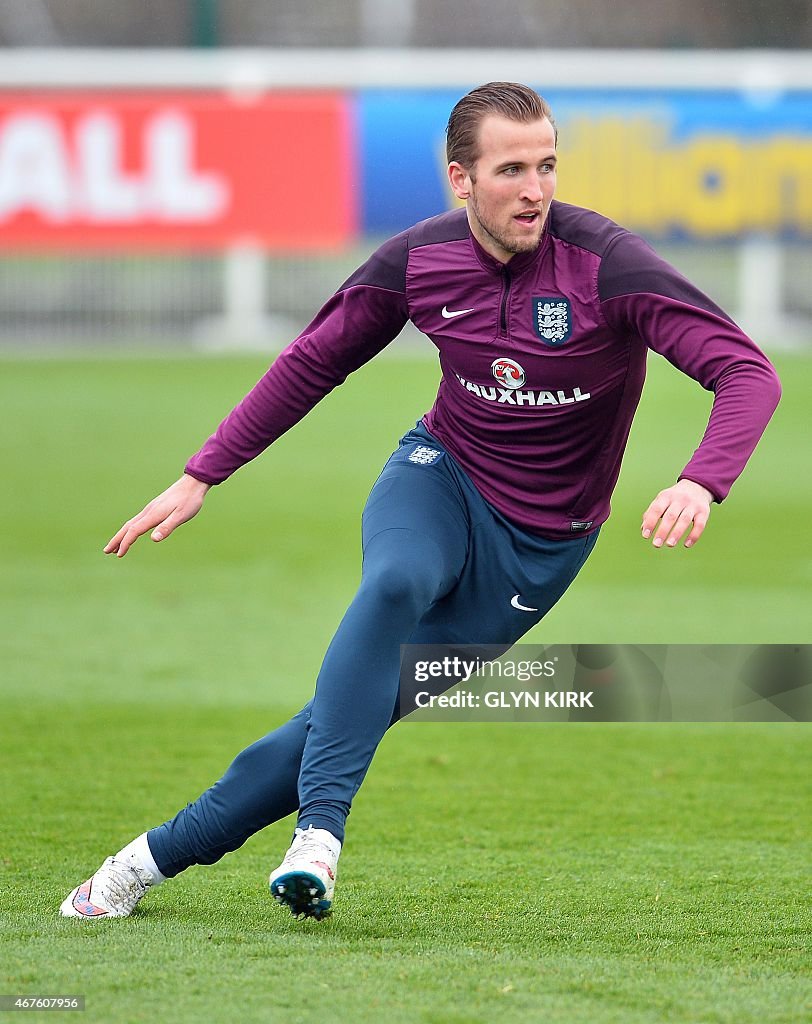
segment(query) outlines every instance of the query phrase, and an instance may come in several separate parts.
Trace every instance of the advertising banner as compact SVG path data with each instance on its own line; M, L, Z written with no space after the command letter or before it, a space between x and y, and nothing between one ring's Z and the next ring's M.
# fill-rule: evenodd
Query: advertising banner
M276 92L237 97L222 92L112 91L0 93L0 242L13 249L219 248L246 241L277 253L343 249L363 236L385 237L454 205L446 178L444 127L458 90L372 89L355 92ZM812 239L812 94L798 92L749 94L742 91L598 91L563 89L546 91L559 127L559 199L595 209L653 240L734 241L753 236L786 239Z
M649 238L726 241L754 235L806 239L812 237L812 94L799 92L766 94L729 91L613 91L551 90L539 89L551 104L559 129L558 199L595 209ZM367 234L386 236L451 206L454 201L446 182L444 124L460 93L451 91L379 90L364 92L359 99L363 208L362 225Z
M248 242L276 250L303 251L341 248L358 234L353 185L356 179L349 99L338 93L278 93L238 100L223 93L177 93L146 91L138 93L0 93L0 240L8 248L219 248L235 242Z

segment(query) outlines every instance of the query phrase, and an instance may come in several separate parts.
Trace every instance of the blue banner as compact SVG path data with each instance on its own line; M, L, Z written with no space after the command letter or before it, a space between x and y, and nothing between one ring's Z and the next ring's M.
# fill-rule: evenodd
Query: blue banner
M756 235L789 239L812 238L812 92L776 93L729 91L542 91L551 104L559 129L559 173L557 198L593 209L650 238L718 242ZM365 234L385 237L455 204L446 180L445 127L450 110L460 95L458 91L368 90L357 96L363 203L361 221Z

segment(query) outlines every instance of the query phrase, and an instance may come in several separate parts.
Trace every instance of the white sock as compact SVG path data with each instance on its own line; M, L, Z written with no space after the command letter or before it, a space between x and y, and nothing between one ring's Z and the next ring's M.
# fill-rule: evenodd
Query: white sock
M115 859L125 861L146 870L153 878L152 885L157 885L166 880L166 876L161 873L154 859L147 840L147 833L143 833L127 845L115 855Z

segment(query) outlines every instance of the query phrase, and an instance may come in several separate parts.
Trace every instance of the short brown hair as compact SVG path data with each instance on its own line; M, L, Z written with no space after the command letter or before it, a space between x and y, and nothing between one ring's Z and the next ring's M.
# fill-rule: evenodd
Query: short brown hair
M491 82L474 89L457 102L450 115L446 131L447 140L446 149L448 163L457 162L469 171L474 167L479 156L478 135L480 125L486 116L494 114L522 123L530 123L547 118L557 134L557 129L549 105L538 93L523 84L507 82Z

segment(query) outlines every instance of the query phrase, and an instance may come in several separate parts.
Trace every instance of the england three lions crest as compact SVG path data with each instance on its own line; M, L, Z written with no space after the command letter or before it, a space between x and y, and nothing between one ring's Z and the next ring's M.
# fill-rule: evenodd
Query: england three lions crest
M537 333L545 344L556 347L566 342L572 332L571 309L568 299L560 297L533 297L533 313L534 323Z

